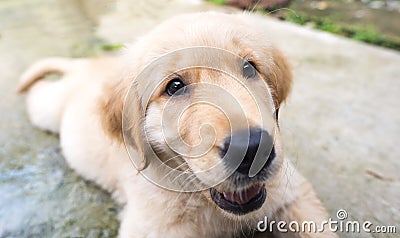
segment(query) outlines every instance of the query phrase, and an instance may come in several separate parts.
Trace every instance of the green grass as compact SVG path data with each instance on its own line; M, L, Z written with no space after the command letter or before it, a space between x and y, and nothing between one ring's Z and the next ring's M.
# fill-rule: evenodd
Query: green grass
M225 0L206 0L208 1L215 4L220 5L224 5L225 4Z
M125 46L122 44L105 44L101 46L101 49L104 51L117 51L123 48Z
M317 29L333 33L359 41L380 46L400 51L400 39L391 39L375 31L372 27L366 28L351 26L342 25L335 23L328 18L308 17L296 14L292 12L285 13L284 19L297 24L302 25L310 24L313 27Z
M310 25L315 28L321 30L339 35L363 42L392 49L400 51L400 38L390 38L384 35L379 33L372 27L365 28L356 26L346 25L336 23L328 18L306 16L297 14L292 11L289 11L283 15L283 19L300 25ZM206 0L218 5L225 5L225 0ZM261 9L254 9L261 14L265 14L265 11Z

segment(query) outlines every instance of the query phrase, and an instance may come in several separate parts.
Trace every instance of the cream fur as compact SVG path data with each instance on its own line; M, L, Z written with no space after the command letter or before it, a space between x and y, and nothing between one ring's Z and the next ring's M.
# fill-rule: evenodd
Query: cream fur
M126 152L123 142L114 134L119 128L107 129L107 123L111 123L103 109L120 108L116 105L126 91L135 75L147 64L164 53L181 48L196 46L210 46L229 50L241 55L242 45L252 45L252 51L262 64L260 70L267 72L276 80L269 83L274 95L275 106L279 107L290 89L290 82L279 79L290 73L286 67L282 68L283 57L268 41L268 36L258 30L263 27L262 18L248 14L230 15L215 13L200 13L181 16L165 22L127 49L123 57L91 59L75 59L53 58L40 61L29 68L20 80L20 91L29 91L27 98L27 107L30 120L37 127L59 134L62 151L69 165L86 179L94 181L110 192L123 207L119 237L227 237L251 235L258 221L267 216L277 220L292 221L314 220L321 221L328 218L327 212L316 195L312 187L293 167L283 155L282 141L278 133L275 139L278 157L274 176L265 182L268 193L267 200L261 208L239 219L223 211L212 203L205 193L177 193L160 188L143 178L133 166ZM163 105L161 100L154 99L149 106L148 115L144 120L155 142L162 141L158 126L159 116L157 106ZM326 232L318 234L301 233L297 234L276 234L285 237L337 237L334 233ZM47 74L53 72L62 73L61 79L54 81L38 81ZM137 150L133 156L146 158L137 137ZM168 70L169 65L160 65L160 70ZM138 82L137 89L144 87L142 82ZM229 32L236 37L233 41L230 37ZM216 125L224 126L224 122L220 121ZM248 114L253 113L250 106ZM230 84L222 86L229 88Z

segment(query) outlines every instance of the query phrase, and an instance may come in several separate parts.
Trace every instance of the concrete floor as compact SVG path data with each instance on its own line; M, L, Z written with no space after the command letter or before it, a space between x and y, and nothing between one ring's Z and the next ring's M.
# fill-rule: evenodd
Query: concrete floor
M0 90L2 97L0 109L0 237L112 237L116 235L118 227L117 215L118 207L107 194L91 183L83 180L67 166L60 154L57 137L34 128L29 123L25 111L24 98L15 94L18 77L30 63L47 56L91 56L107 54L100 49L103 43L125 43L130 42L162 20L178 13L214 9L230 11L219 7L195 1L172 0L168 1L135 1L121 0L117 2L104 0L5 0L0 3ZM400 137L400 53L355 42L328 34L274 20L266 17L271 38L290 59L294 69L295 82L292 95L281 113L281 120L286 152L296 165L312 182L334 218L338 209L346 209L351 220L370 221L375 225L397 225L398 234L358 234L342 233L340 237L398 237L400 220L400 148L398 144Z

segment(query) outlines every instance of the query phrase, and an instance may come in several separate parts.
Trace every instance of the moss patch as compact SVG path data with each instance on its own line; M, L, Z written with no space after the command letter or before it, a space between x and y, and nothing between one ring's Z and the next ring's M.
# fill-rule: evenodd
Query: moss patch
M378 33L372 26L368 27L363 27L344 25L335 23L331 20L329 18L311 17L297 14L293 12L288 12L284 14L283 19L301 25L310 25L315 28L321 30L329 32L350 38L359 41L384 47L389 48L400 51L400 39L394 39L387 37L382 34Z
M206 0L209 2L219 5L224 5L225 4L225 0Z
M104 51L117 51L123 48L125 46L122 44L105 44L101 46L101 49Z
M393 29L390 24L383 24L389 29L382 30L382 21L377 21L376 18L381 19L384 14L391 14L387 17L393 17L394 22L399 17L393 12L388 12L384 10L371 9L365 4L357 2L327 0L321 2L326 5L324 9L317 10L310 8L310 1L298 1L291 3L289 12L287 8L276 8L272 9L268 12L262 9L257 8L252 10L261 14L267 14L274 17L301 25L308 25L314 28L353 39L359 41L400 51L400 38ZM355 20L351 18L357 11L363 12L370 17L361 20L357 19ZM226 0L206 0L218 5L224 5Z

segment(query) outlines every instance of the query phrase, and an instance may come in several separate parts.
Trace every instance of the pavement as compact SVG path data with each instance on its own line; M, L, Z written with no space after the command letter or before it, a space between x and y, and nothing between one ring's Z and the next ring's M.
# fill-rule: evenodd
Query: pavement
M210 10L231 11L233 10L199 1L168 0L111 1L103 0L8 0L0 2L0 92L2 96L0 110L0 237L113 237L117 234L118 224L117 216L119 209L110 196L95 185L84 180L67 166L60 153L57 136L38 130L30 125L25 110L24 98L15 93L18 77L28 65L41 58L52 56L64 56L81 57L109 54L100 47L105 44L129 43L164 19L180 13ZM400 136L400 53L356 42L326 33L276 20L266 16L271 40L281 49L291 62L294 72L294 89L280 115L286 154L296 166L313 184L335 220L338 209L346 209L348 216L347 220L368 221L375 225L397 225L397 234L358 233L341 233L340 237L398 237L400 220L400 147L398 143Z

